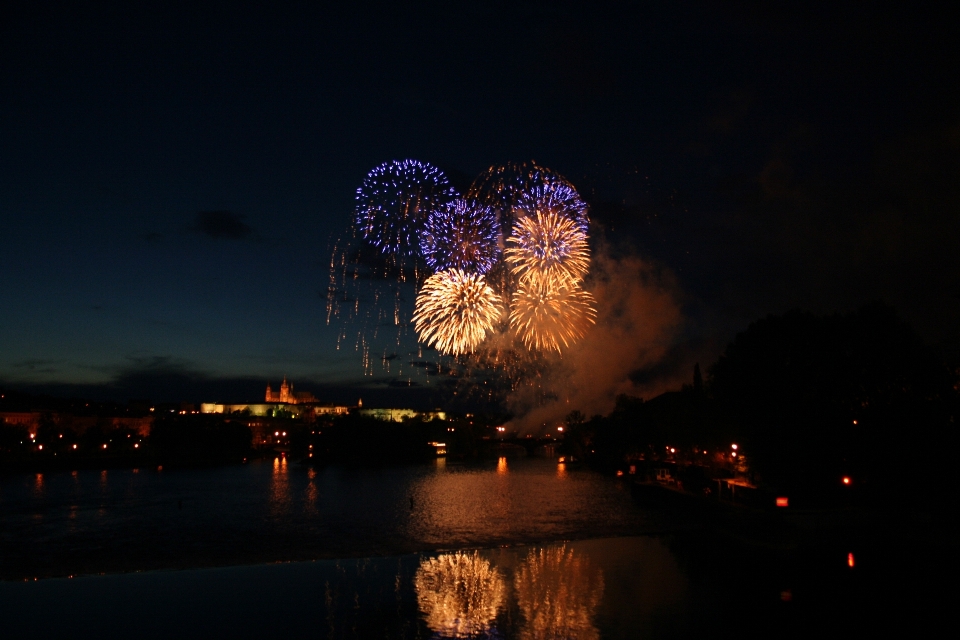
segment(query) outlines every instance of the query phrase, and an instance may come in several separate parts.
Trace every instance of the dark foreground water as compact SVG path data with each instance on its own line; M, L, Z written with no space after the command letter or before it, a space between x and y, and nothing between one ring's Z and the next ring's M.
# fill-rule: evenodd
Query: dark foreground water
M456 637L520 638L763 637L808 637L815 633L861 635L871 630L900 628L915 634L934 627L955 595L949 557L905 539L847 540L786 550L736 542L635 505L625 484L587 471L567 469L549 460L502 459L484 464L416 466L377 470L312 469L271 462L211 470L77 472L0 478L0 638L121 638L214 637L425 638ZM935 576L948 580L941 589Z

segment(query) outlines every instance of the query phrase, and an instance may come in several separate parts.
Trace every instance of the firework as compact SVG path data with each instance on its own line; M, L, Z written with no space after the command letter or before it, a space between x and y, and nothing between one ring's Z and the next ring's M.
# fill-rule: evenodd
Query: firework
M599 632L593 621L604 590L603 573L585 557L576 555L573 549L559 548L532 550L516 572L515 585L518 605L523 614L524 624L518 637L528 640L571 638L590 640L599 638Z
M580 282L587 273L589 266L589 251L586 234L576 222L555 211L537 211L532 215L518 218L514 225L513 235L508 239L509 246L505 251L506 261L511 264L511 271L521 280L536 279L550 286L560 286Z
M582 286L590 264L587 207L571 183L557 173L531 162L493 166L475 180L464 198L459 199L443 174L430 164L407 160L386 163L372 170L358 190L353 227L333 245L327 294L327 322L340 324L336 347L349 346L361 353L364 373L373 376L376 365L392 375L424 375L422 349L430 347L446 357L442 366L456 371L456 397L490 401L521 388L538 389L545 371L596 322L595 302Z
M531 217L538 213L554 212L561 216L572 219L584 233L588 233L589 221L586 204L581 198L574 187L565 182L550 182L536 186L521 193L514 208L514 218Z
M420 341L444 354L459 355L473 352L499 320L501 313L499 307L501 301L481 275L454 269L435 274L427 279L416 299L413 319Z
M505 598L505 585L500 573L476 552L469 554L458 552L422 560L414 579L419 607L429 628L441 637L463 638L480 636L488 632Z
M569 184L563 176L534 162L510 163L491 166L474 180L467 192L468 197L494 209L501 218L501 225L504 230L509 230L511 221L512 210L525 194L537 187L551 185Z
M499 252L498 245L500 230L495 211L474 201L457 199L443 207L432 211L427 219L420 242L422 252L429 266L437 271L459 269L482 274L487 273L496 263Z
M521 339L528 349L559 352L580 340L595 321L596 314L593 296L573 281L561 286L553 286L551 282L530 279L522 281L512 298L509 320L510 326Z
M371 171L364 180L356 195L355 223L368 242L378 247L384 254L404 256L415 255L419 246L419 235L429 214L457 196L444 174L434 166L414 160L386 162Z

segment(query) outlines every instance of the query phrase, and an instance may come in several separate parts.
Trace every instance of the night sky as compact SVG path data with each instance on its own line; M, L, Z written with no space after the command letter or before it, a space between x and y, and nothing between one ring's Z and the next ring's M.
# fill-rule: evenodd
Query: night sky
M0 386L118 400L259 400L267 380L277 386L283 374L322 398L340 401L387 392L390 375L364 376L357 352L334 349L337 330L326 325L325 300L331 245L351 221L354 192L368 170L389 159L416 158L440 166L460 189L490 164L533 159L568 176L592 206L593 238L609 252L637 256L659 272L682 313L661 358L646 368L671 380L696 362L710 363L734 334L764 315L800 308L819 313L844 312L878 298L893 306L929 343L955 348L960 336L960 101L956 21L912 8L801 2L789 9L770 3L542 3L422 4L300 3L241 5L162 2L151 8L74 3L0 10Z

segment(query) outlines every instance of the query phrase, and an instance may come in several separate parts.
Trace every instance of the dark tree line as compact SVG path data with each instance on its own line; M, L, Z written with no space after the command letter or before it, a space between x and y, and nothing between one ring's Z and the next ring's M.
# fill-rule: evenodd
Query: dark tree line
M243 423L215 414L194 414L192 415L172 415L159 417L152 426L149 441L151 453L161 461L180 462L205 462L238 461L250 454L252 439L251 430Z
M958 374L887 306L876 303L844 315L819 316L798 311L761 319L739 334L710 369L705 383L696 369L692 385L646 402L636 398L620 397L611 415L571 421L567 445L569 451L602 466L615 466L636 457L663 458L672 446L687 454L701 448L717 450L736 442L750 463L751 477L767 486L816 488L835 485L844 474L890 495L938 495L952 484L957 446Z
M785 483L803 477L830 480L838 474L855 474L864 480L891 485L902 484L908 475L941 481L954 456L957 407L956 372L887 306L875 303L848 314L823 317L797 311L762 319L737 336L710 371L710 391L723 427L753 451L758 471L770 482Z

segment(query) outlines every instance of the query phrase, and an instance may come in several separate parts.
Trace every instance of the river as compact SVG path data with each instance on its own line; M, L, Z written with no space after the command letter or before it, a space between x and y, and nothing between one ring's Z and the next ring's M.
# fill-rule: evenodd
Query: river
M791 636L839 616L848 622L860 620L876 601L875 579L883 566L871 548L821 548L783 553L723 542L673 517L640 508L631 497L628 483L546 459L502 458L468 464L436 463L371 469L303 467L280 459L212 469L147 469L64 472L0 477L0 613L6 637L227 637L426 638L435 637L558 638L679 637L699 632Z

